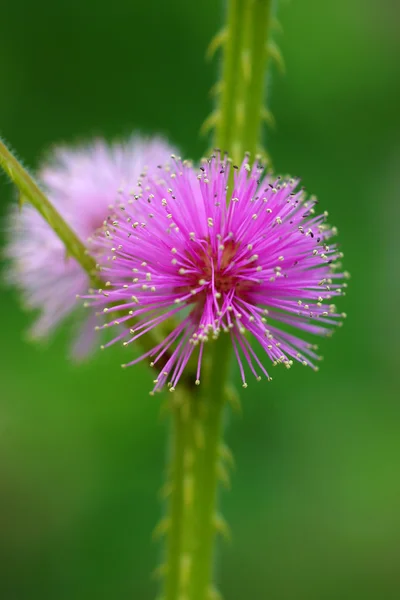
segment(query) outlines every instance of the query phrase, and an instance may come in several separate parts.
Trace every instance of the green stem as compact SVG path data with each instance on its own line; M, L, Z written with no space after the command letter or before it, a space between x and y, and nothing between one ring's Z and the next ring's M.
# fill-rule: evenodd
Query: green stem
M166 565L164 593L163 600L172 600L179 597L180 581L181 546L182 528L182 517L184 513L184 480L185 476L184 459L187 449L187 431L185 415L184 400L178 391L174 397L175 401L172 408L171 456L168 477L167 492L169 496L169 514L167 518L168 530L166 553Z
M272 0L231 0L228 4L226 42L225 41L222 73L221 100L219 115L216 127L216 145L227 151L235 163L240 164L244 157L245 152L249 152L253 159L260 145L261 129L264 107L265 77L268 60L268 39L271 22Z
M209 376L204 386L199 413L199 421L204 442L195 465L195 477L198 482L196 497L197 527L191 584L191 591L190 600L207 600L212 598L212 589L214 549L215 537L219 523L224 527L223 523L217 513L217 493L219 479L224 479L225 467L221 456L223 424L223 415L226 398L226 387L228 380L232 346L230 335L222 334L222 338L215 343L211 356Z
M225 395L224 388L227 378L230 361L230 337L224 335L214 346L206 380L202 391L198 394L188 393L184 390L174 396L171 403L173 426L173 438L169 488L171 493L169 509L165 582L163 600L212 600L216 593L212 587L212 569L215 537L218 530L224 530L223 520L216 514L216 505L218 481L225 472L221 447L221 441Z
M241 139L242 147L254 157L260 144L260 136L263 117L262 112L265 99L265 79L268 61L268 34L271 22L272 0L246 0L246 14L245 18L248 35L246 36L247 52L249 59L249 69L248 78L245 86L243 128Z
M92 282L95 287L102 287L102 282L96 274L97 269L95 260L88 253L85 246L57 211L40 189L34 180L13 155L0 139L0 165L19 189L22 198L29 201L43 217L65 245L66 253L77 261L88 274Z
M219 117L216 130L216 144L222 151L226 151L232 153L233 140L235 139L235 125L237 118L236 112L238 104L237 99L240 92L240 83L238 75L242 48L243 44L242 40L243 36L243 23L245 0L229 0L228 5L226 31L226 38L223 55L221 95Z
M223 335L207 349L209 362L205 366L205 376L200 388L195 390L183 386L172 398L171 405L173 428L173 438L169 488L171 494L167 519L167 535L165 577L162 600L217 600L219 596L212 584L215 538L217 531L226 533L227 526L216 511L219 480L229 480L223 460L229 455L222 443L223 416L232 350L230 335ZM254 158L260 141L265 73L268 55L267 44L272 0L229 0L222 72L221 102L216 132L216 145L228 152L235 163L241 163L247 150Z

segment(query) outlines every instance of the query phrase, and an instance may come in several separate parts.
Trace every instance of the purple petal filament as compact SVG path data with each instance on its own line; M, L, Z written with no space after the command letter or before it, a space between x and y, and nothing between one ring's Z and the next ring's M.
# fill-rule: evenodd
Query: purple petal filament
M251 168L246 158L240 168L234 168L233 184L229 185L230 162L218 152L198 168L176 159L174 167L145 175L139 183L141 191L135 195L124 194L98 243L107 249L111 238L112 251L101 272L108 286L91 297L90 305L108 313L111 319L105 326L109 327L116 323L124 328L110 343L124 340L124 345L129 346L149 331L163 324L171 327L157 346L123 366L131 365L146 357L159 371L154 390L160 390L166 383L173 391L193 355L197 362L195 382L199 384L202 361L206 346L221 335L229 335L239 367L243 383L246 388L245 363L257 379L270 377L265 364L265 354L274 365L281 363L288 367L296 360L315 369L318 358L315 346L303 340L303 334L327 335L341 316L331 300L343 292L345 274L338 272L341 254L330 239L337 231L326 224L326 214L315 215L315 199L306 200L303 190L297 190L298 181L263 175L263 167L257 163ZM126 316L113 317L113 313L124 311ZM257 352L250 340L257 341Z

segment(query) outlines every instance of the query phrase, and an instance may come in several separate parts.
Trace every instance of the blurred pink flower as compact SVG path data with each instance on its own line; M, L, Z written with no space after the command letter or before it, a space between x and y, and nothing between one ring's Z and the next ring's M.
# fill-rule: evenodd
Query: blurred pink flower
M100 139L88 145L73 147L62 146L56 147L47 160L40 168L37 176L40 184L59 213L84 243L88 243L91 250L90 239L107 218L110 206L117 203L120 189L137 192L137 180L146 168L151 170L168 161L172 149L163 139L132 136L127 142L110 144ZM8 241L5 254L10 260L10 266L6 275L7 280L21 291L24 302L29 309L37 310L40 314L29 333L36 338L44 338L54 330L64 318L72 312L76 304L76 296L87 292L89 285L88 276L74 259L66 256L64 245L36 209L25 203L21 210L13 206L8 221ZM94 329L96 323L94 314L90 312L84 323L80 323L71 354L76 358L82 358L92 350L96 335Z

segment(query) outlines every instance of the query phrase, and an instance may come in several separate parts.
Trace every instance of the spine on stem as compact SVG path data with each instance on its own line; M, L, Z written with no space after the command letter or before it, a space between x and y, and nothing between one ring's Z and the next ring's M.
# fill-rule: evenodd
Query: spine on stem
M279 51L269 40L272 17L272 0L232 0L228 3L227 22L225 35L220 37L223 48L222 80L220 86L220 106L215 113L215 140L218 147L228 152L235 163L241 163L246 152L250 153L252 160L261 147L261 137L262 123L268 113L265 107L265 88L266 72L270 56L275 55L277 60L280 58Z
M184 388L175 392L171 397L172 424L171 457L168 475L167 490L169 497L169 512L166 520L160 524L160 532L167 531L166 562L162 572L165 578L162 600L218 600L219 596L212 583L212 573L214 542L217 532L228 536L228 529L223 519L216 512L218 482L222 480L226 484L229 479L228 470L230 455L222 441L223 413L225 402L225 387L229 366L230 339L226 336L223 344L216 344L212 364L219 363L219 370L210 368L203 390L191 394Z
M229 479L227 467L231 455L222 442L223 418L232 348L230 336L222 334L209 349L210 358L205 379L199 388L184 387L171 398L172 426L172 453L168 481L169 509L162 530L167 534L165 564L163 568L164 584L160 600L217 600L221 597L213 584L213 565L216 533L228 534L228 528L217 512L218 483ZM226 28L211 45L213 51L220 41L223 48L222 80L219 86L220 98L219 106L209 122L215 122L215 143L222 151L226 151L236 164L243 160L245 152L250 152L252 160L260 147L266 69L268 58L268 36L271 19L271 0L228 0Z

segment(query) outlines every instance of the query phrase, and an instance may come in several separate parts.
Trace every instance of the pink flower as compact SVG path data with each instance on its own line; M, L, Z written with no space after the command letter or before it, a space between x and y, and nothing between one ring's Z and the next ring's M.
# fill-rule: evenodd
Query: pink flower
M177 160L174 167L142 178L140 195L122 200L102 239L105 246L112 237L112 255L102 271L109 287L93 296L90 304L112 316L107 328L116 323L125 327L110 344L122 339L127 346L163 323L174 324L161 342L149 352L129 362L127 367L146 357L151 357L151 364L160 369L154 390L161 389L166 382L174 390L194 351L197 355L196 384L200 382L202 358L208 344L220 335L229 335L245 388L247 385L244 370L245 362L258 380L263 375L270 379L264 360L265 355L275 364L281 363L290 368L294 360L314 368L318 357L314 346L302 339L302 334L327 335L340 316L331 300L342 293L344 274L336 272L341 254L329 239L337 232L326 224L326 214L317 216L314 211L316 200L306 200L302 190L296 191L297 181L263 176L263 167L257 164L251 169L246 158L239 170L234 166L234 182L230 193L229 162L217 152L198 169ZM250 342L251 337L258 344L258 353Z
M91 144L74 148L56 147L47 162L42 165L38 173L38 180L57 210L85 244L103 224L112 205L118 200L118 191L121 186L137 191L137 181L146 166L154 170L159 163L163 164L169 159L172 149L164 140L158 138L148 139L133 136L125 143L115 143L109 146L105 141L97 140ZM74 259L67 257L63 244L42 217L29 204L24 204L21 210L13 208L9 217L7 255L11 262L7 277L8 281L21 290L26 307L39 311L39 317L29 333L36 338L47 337L76 306L76 296L87 292L89 285L88 276ZM92 312L84 323L80 323L72 350L72 355L79 359L90 352L96 337L94 330L96 319Z

